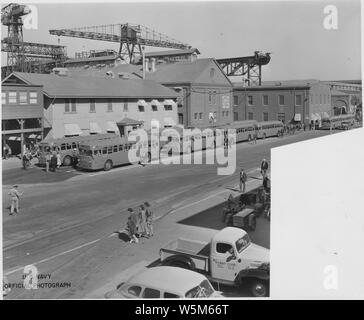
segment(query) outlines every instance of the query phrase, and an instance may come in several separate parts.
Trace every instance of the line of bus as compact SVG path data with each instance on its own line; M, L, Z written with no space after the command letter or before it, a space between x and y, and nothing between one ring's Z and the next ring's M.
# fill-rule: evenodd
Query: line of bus
M320 129L324 130L333 129L348 129L354 125L355 121L355 114L348 114L344 115L340 115L327 118L323 119L322 120Z
M72 161L72 157L75 153L77 157L79 153L79 145L82 143L89 142L102 139L107 140L119 136L114 133L107 133L105 134L99 134L80 136L67 137L54 139L52 138L44 140L39 143L39 165L45 165L47 155L55 152L60 153L62 163L65 167L71 165Z

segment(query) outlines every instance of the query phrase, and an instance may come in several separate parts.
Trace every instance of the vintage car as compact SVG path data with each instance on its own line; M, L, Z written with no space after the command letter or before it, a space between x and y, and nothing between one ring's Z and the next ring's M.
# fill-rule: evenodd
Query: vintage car
M160 266L147 269L133 276L126 281L118 285L116 289L106 293L104 298L119 299L132 298L130 299L143 298L199 298L222 297L220 292L215 291L208 279L203 275L193 271L175 267L167 266Z

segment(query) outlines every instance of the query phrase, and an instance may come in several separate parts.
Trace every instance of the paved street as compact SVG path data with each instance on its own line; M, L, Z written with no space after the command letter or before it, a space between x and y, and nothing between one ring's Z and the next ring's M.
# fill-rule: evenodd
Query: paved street
M222 228L221 213L218 197L229 193L229 189L238 184L238 174L231 176L217 176L217 165L149 165L145 167L135 166L127 166L114 169L108 172L79 172L69 168L62 168L58 173L46 173L41 168L35 167L25 171L19 168L6 169L3 173L3 220L4 272L11 283L20 283L24 265L35 264L40 274L50 274L50 281L56 283L71 283L71 287L31 290L13 289L7 298L78 298L86 296L126 269L144 260L151 263L158 259L159 249L163 245L181 235L208 239L212 229L217 230ZM282 138L273 138L258 141L257 145L242 143L237 146L237 166L242 167L250 173L252 184L261 183L253 177L259 177L258 167L263 157L270 160L270 149L278 146L328 134L328 130L302 133ZM151 202L158 220L155 224L156 236L137 245L131 245L123 240L122 234L115 233L125 225L128 207L137 205L147 200ZM14 216L9 216L7 193L13 183L18 183L24 195L21 201L21 214ZM256 232L251 234L252 240L259 244L269 248L269 222L259 218ZM193 204L200 209L198 213L190 214L188 206ZM235 296L245 294L234 291L226 294Z

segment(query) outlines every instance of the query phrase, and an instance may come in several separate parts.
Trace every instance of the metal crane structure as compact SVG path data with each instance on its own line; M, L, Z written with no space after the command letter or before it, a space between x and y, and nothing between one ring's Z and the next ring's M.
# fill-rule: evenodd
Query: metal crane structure
M227 76L243 76L249 83L249 85L261 85L262 75L262 66L267 65L270 61L271 57L270 56L271 53L263 53L259 51L255 51L253 56L240 57L217 59L217 61Z
M1 41L1 51L7 53L7 65L2 68L2 78L14 71L27 72L45 72L61 63L66 59L66 51L64 46L45 44L26 42L23 41L23 22L22 17L30 13L29 6L12 3L2 8L1 13L1 21L3 25L8 27L7 37Z
M138 63L140 58L143 54L143 46L179 49L190 49L190 46L149 28L141 25L125 23L126 24L116 24L66 29L49 30L51 35L72 37L85 39L105 41L108 42L115 42L120 44L118 54L122 59L129 63L134 64Z

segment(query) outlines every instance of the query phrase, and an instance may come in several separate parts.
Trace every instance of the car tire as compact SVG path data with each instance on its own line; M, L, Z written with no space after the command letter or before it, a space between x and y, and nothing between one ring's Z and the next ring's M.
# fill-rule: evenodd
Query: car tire
M104 171L108 171L112 169L113 165L112 161L111 160L107 160L104 165Z
M267 297L269 294L269 282L266 280L256 279L252 279L250 282L250 290L251 294L255 297Z
M65 156L63 160L63 166L70 166L72 164L72 160L70 156Z

